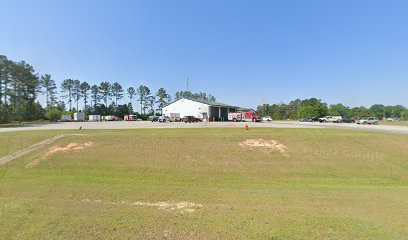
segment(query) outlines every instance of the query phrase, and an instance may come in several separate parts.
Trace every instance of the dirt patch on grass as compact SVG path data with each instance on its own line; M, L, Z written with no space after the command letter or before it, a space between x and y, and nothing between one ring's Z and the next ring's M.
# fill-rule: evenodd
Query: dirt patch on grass
M258 148L264 148L274 150L279 152L283 154L286 154L287 152L288 151L286 146L282 144L275 140L270 140L262 139L258 138L260 139L248 139L238 144L243 147Z
M93 145L95 143L91 142L73 142L64 146L58 145L51 147L47 152L43 158L40 158L32 161L25 166L25 168L31 168L35 166L45 159L49 156L55 153L61 152L65 152L73 150L82 150Z
M98 199L94 200L87 199L83 199L82 202L93 203L108 205L121 205L136 206L140 206L155 207L160 210L178 210L182 213L192 213L199 209L200 209L204 206L201 204L189 202L182 201L184 202L144 202L138 201L134 202L120 201L103 201Z
M50 150L46 153L49 155L58 152L65 152L71 150L81 150L91 146L95 143L91 142L85 142L77 143L79 142L74 142L72 143L67 144L69 145L63 146L57 145L49 149Z

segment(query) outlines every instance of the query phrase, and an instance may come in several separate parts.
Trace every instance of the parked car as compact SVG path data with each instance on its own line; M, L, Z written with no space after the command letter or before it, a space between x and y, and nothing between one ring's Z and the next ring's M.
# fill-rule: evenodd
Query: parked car
M183 121L186 123L197 122L201 122L201 120L193 116L186 116L182 118L182 122Z
M313 118L302 118L298 120L301 122L313 122Z
M318 122L319 120L319 118L314 118L306 117L308 118L302 118L298 120L301 122Z
M343 123L355 123L355 120L350 118L342 118L340 122Z
M158 116L149 116L147 120L153 122L157 122L159 118Z
M158 118L159 123L160 122L164 122L162 123L167 122L171 122L170 117L166 116L161 116L159 117Z
M272 118L269 116L264 116L263 118L262 116L262 121L269 121L267 122L272 121Z
M359 119L357 122L357 124L371 124L375 125L379 123L379 122L378 118L374 117L366 117Z

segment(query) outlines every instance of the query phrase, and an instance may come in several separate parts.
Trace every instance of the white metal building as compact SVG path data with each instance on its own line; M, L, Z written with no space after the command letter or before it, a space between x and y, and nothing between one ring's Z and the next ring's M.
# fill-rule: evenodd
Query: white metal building
M204 121L228 121L228 112L236 112L239 108L236 106L229 105L221 103L209 101L192 99L180 99L168 104L162 108L162 115L170 117L170 118L175 117L193 116L201 119Z

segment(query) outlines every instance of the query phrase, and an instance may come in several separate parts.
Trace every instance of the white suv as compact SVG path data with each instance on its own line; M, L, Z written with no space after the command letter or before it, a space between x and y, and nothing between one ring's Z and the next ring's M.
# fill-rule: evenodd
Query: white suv
M378 118L374 117L366 117L359 119L357 122L357 124L372 124L377 125L379 122Z

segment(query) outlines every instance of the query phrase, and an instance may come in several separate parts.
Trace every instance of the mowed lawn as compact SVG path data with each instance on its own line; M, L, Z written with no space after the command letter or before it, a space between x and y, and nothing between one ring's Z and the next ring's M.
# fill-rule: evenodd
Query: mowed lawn
M28 132L0 132L0 157L3 157L7 155L18 151L28 147L36 143L51 137L62 133L62 131L32 131ZM77 131L74 132L77 133Z
M82 131L86 135L63 138L49 146L0 167L0 239L241 239L408 239L408 136L337 129L208 129L136 129L132 130L106 130ZM259 147L243 147L238 144L249 139L275 140L286 146L285 152ZM41 132L24 132L26 138ZM45 131L43 135L56 135L51 131ZM14 133L17 139L22 140L20 133ZM13 148L2 144L1 148Z

